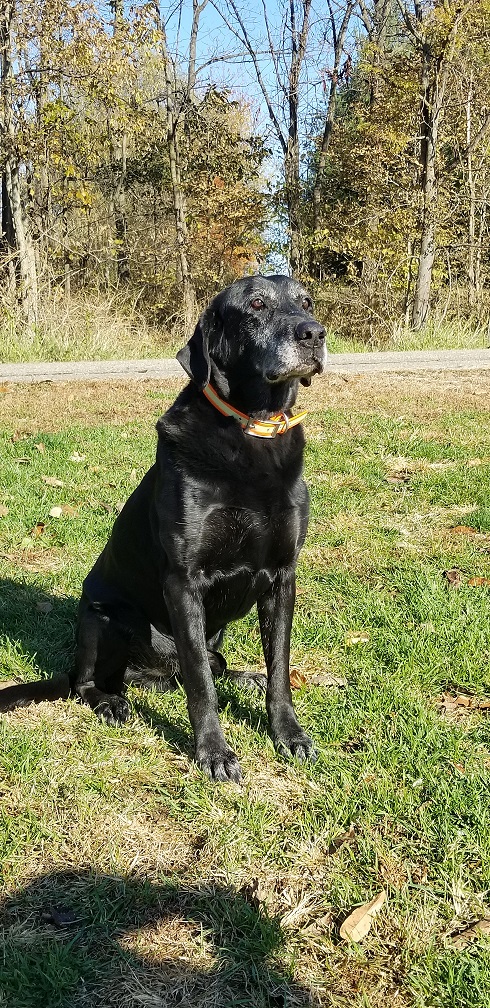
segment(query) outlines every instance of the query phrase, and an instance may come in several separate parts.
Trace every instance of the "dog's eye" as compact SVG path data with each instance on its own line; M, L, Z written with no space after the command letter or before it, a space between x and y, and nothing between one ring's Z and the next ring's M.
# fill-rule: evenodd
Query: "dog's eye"
M250 307L254 309L255 310L260 310L266 308L265 304L263 300L259 298L255 298L251 303Z
M310 310L312 307L312 303L309 297L304 297L302 301L302 308L305 310Z

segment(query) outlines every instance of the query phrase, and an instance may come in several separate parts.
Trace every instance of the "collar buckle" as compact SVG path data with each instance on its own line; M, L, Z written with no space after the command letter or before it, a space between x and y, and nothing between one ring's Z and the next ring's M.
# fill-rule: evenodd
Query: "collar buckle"
M290 426L290 420L284 412L275 417L265 421L259 420L255 420L249 416L246 424L243 427L244 433L263 437L274 438L283 433L286 433ZM266 430L261 430L261 428L266 428Z

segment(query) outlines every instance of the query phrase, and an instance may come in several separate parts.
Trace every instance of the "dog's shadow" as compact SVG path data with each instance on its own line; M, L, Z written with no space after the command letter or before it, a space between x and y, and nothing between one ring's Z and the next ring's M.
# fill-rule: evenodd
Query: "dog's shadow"
M37 585L0 578L0 644L4 646L6 653L1 666L5 677L12 678L21 679L26 663L43 679L70 672L73 659L78 600L72 597L61 597L49 593ZM153 704L150 690L132 689L132 698L135 711L151 727L162 734L170 746L191 757L193 750L191 731L182 727L177 716L173 718L163 704ZM266 732L267 722L261 697L251 694L248 702L247 694L224 675L216 682L220 707L226 706L234 719L246 721L254 729Z
M315 1003L311 990L291 979L279 962L284 939L278 920L269 916L251 894L210 884L190 886L171 881L158 885L128 876L105 876L89 869L52 873L38 877L13 897L4 901L0 911L4 945L0 1000L11 1008L105 1008L146 1006L153 1008L182 1005L192 1008L285 1008L290 1005L302 1008Z

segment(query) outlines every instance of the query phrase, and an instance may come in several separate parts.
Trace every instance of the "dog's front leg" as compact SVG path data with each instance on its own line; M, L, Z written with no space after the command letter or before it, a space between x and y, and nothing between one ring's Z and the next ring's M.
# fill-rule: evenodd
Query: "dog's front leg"
M237 758L226 742L217 713L217 697L207 651L205 635L205 619L202 599L196 591L179 576L168 576L165 583L164 596L170 618L180 666L182 680L186 693L189 716L195 739L195 759L198 765L211 779L219 781L241 781L241 772Z
M303 761L316 759L316 753L311 739L300 727L293 707L289 674L290 639L295 597L295 572L293 568L279 570L271 587L257 602L261 635L268 676L266 703L271 733L276 748L282 755L291 754Z

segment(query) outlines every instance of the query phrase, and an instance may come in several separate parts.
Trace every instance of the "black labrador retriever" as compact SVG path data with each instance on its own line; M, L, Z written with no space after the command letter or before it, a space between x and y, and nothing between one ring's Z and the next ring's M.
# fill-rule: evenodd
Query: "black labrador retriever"
M153 677L177 673L185 688L198 765L215 781L240 780L240 766L221 732L213 675L227 670L219 649L226 624L245 615L256 602L267 671L266 702L271 734L277 749L303 760L316 758L312 742L300 727L293 708L289 678L290 635L295 597L295 566L308 526L308 491L302 477L304 437L299 415L291 416L299 384L310 385L312 375L323 370L325 358L325 330L313 317L311 300L303 285L285 276L256 276L240 279L214 298L200 319L191 340L176 356L191 380L159 422L156 461L118 515L108 543L84 582L79 611L75 667L73 677L9 687L0 693L0 711L37 700L72 694L80 697L111 725L127 720L130 708L124 694L126 681L146 684Z

